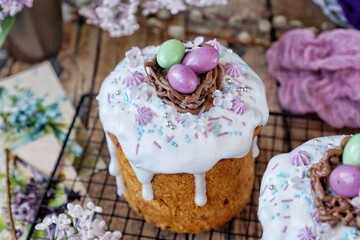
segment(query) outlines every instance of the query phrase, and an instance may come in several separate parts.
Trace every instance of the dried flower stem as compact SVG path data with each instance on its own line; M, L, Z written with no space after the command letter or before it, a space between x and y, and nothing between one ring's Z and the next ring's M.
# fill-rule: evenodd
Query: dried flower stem
M12 239L15 240L17 240L16 231L13 218L11 206L11 193L10 174L9 164L10 165L11 154L9 149L6 149L6 180L7 198L7 205L8 213L10 224L10 230L12 235Z

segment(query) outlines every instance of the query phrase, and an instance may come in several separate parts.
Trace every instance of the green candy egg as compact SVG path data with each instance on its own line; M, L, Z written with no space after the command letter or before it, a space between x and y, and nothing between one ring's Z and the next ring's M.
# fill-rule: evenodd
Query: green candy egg
M343 151L343 163L346 164L357 166L360 166L360 133L352 136L348 142L346 144Z
M177 64L181 62L185 54L185 49L184 44L180 41L175 39L171 39L166 41L165 41L160 47L157 53L157 63L163 68L170 68L172 65Z

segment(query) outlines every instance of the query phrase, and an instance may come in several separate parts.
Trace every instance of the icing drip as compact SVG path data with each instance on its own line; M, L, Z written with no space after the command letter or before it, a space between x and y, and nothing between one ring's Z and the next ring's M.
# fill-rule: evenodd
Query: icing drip
M106 140L110 156L110 163L108 169L109 167L109 173L116 178L117 190L117 194L120 196L124 195L123 194L123 182L121 177L120 176L119 168L118 165L116 157L116 152L115 147L107 134L106 135Z
M258 145L257 146L257 141L258 137L255 137L253 141L252 152L252 154L254 158L258 157L260 151Z
M204 173L200 173L202 174L196 174L194 175L195 183L195 201L196 205L201 206L205 205L207 201L206 192L206 182L205 178L206 174Z
M151 182L146 182L148 183L143 183L142 186L142 195L145 200L152 200L153 198L153 191L152 187Z

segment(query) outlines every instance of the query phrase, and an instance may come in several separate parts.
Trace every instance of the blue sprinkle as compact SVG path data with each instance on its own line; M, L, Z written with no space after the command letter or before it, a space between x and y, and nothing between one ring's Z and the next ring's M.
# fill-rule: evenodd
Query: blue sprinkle
M285 205L284 207L285 209L289 209L289 205Z
M289 176L289 173L282 171L281 171L277 173L277 177L286 178L290 177Z

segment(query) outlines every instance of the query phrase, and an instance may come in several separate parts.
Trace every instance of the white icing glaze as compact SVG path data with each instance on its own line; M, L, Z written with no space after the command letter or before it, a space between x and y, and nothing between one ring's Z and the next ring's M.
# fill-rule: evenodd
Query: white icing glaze
M260 125L265 125L268 119L269 113L266 101L264 85L260 79L241 58L225 47L221 47L220 56L220 63L224 66L230 63L241 69L241 76L230 76L229 73L223 72L223 99L241 99L246 107L245 112L238 114L231 110L227 109L222 105L213 107L207 112L195 116L189 113L183 114L178 113L172 106L166 105L157 97L153 88L145 82L137 86L126 86L125 81L136 71L145 75L142 59L151 59L156 53L158 48L154 46L132 52L143 54L132 59L126 58L118 64L116 68L104 81L98 96L100 118L105 132L110 132L116 136L139 181L142 185L142 192L144 199L151 200L153 196L151 181L154 174L159 173L171 174L176 173L189 173L195 175L195 203L200 206L206 204L206 187L205 174L220 160L226 158L240 158L245 156L251 149L256 156L256 141L253 142L253 133L255 128ZM140 108L145 108L152 113L152 118L143 125L138 124L135 120ZM109 169L112 175L119 177L117 162L114 156L114 147L109 147L111 158ZM140 79L138 72L135 80ZM108 138L108 145L112 145ZM134 59L139 62L134 64Z
M340 143L344 136L330 136L310 140L295 149L289 153L280 154L271 159L263 176L260 191L258 215L264 230L262 240L269 240L277 239L288 240L304 239L315 240L341 240L360 239L360 232L355 228L345 226L339 223L336 227L332 228L327 223L319 223L316 219L316 209L313 204L313 197L311 191L310 180L306 173L311 165L318 162L329 147L339 146ZM300 150L306 151L310 156L310 164L306 166L296 166L291 164L290 155ZM305 232L308 232L307 239Z

